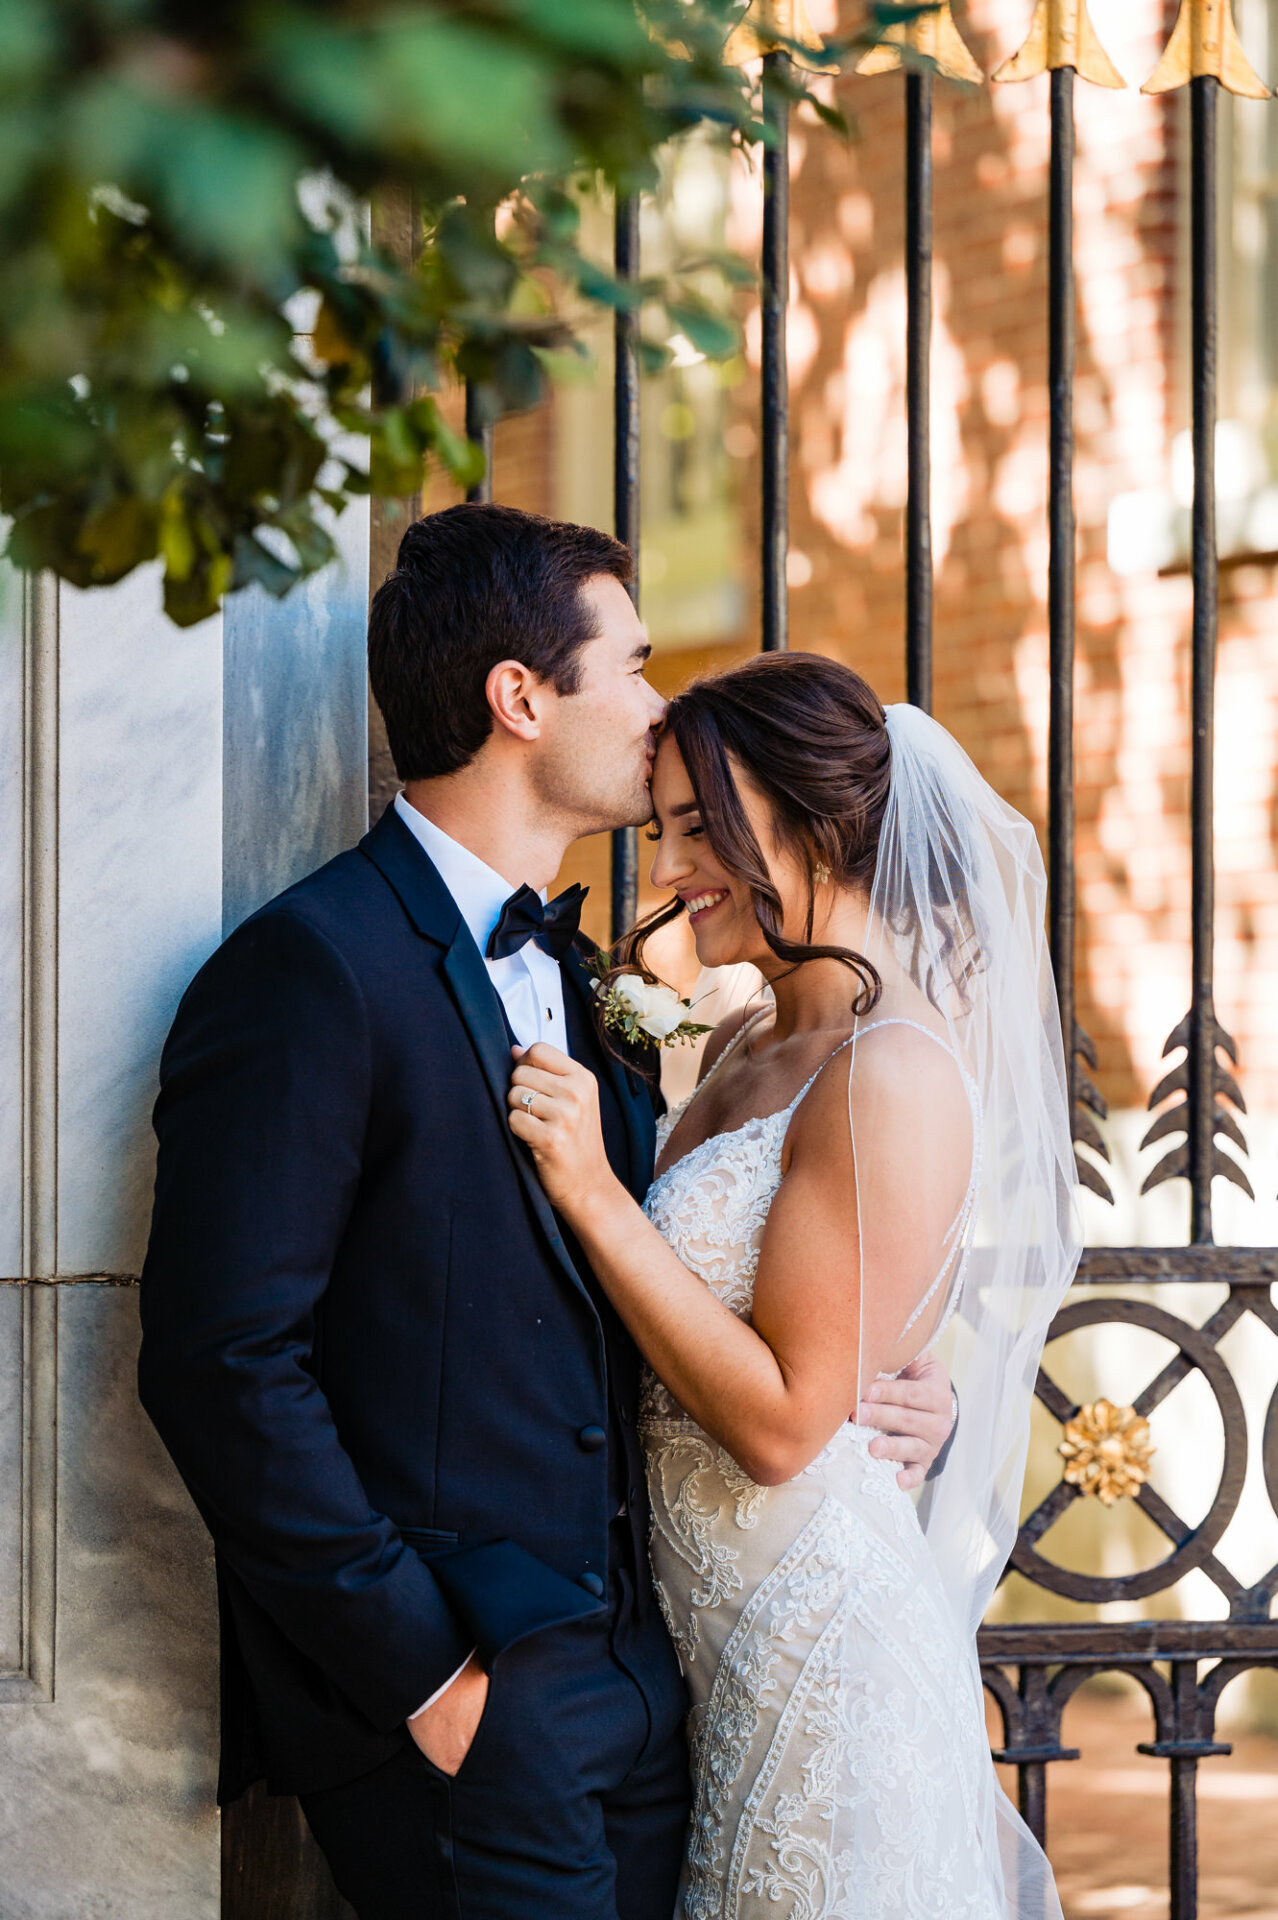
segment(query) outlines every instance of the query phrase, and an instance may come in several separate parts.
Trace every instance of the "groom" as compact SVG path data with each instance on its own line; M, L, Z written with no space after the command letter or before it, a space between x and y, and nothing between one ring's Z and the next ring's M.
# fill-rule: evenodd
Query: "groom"
M664 703L643 676L650 647L626 591L631 556L608 535L491 505L464 505L412 524L371 610L370 671L404 792L363 842L261 909L210 958L185 995L162 1059L155 1211L142 1284L141 1394L215 1540L222 1628L222 1801L264 1775L271 1792L297 1794L342 1892L364 1920L670 1920L687 1813L683 1685L647 1576L645 1475L635 1427L639 1358L505 1123L512 1044L554 1041L598 1074L607 1153L637 1198L652 1179L654 1115L647 1083L598 1045L575 935L579 899L540 900L576 837L649 817L648 777ZM905 1438L876 1443L920 1473L949 1430L949 1381L930 1366L871 1416Z

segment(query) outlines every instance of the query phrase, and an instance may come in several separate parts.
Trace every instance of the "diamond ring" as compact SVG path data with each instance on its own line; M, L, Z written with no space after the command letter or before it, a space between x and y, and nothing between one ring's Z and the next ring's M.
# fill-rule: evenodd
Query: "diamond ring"
M531 1113L533 1103L535 1096L534 1091L525 1089L521 1094L521 1102L526 1112Z

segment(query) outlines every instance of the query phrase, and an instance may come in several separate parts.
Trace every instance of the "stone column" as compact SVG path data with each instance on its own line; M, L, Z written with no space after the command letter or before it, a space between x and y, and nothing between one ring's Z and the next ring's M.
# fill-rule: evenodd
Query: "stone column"
M137 1278L146 1241L153 1159L149 1118L160 1048L185 983L226 932L265 899L358 838L366 822L367 509L352 506L339 524L341 560L279 604L254 589L233 598L223 615L185 632L165 621L153 571L87 594L46 581L0 576L0 1482L0 1900L5 1920L67 1920L81 1913L130 1920L218 1920L221 1839L215 1803L217 1656L211 1554L203 1529L136 1400Z

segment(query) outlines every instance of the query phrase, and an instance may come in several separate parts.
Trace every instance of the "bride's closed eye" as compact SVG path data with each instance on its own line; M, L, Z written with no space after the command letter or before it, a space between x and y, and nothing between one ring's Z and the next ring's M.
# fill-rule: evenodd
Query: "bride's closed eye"
M659 842L662 837L662 829L654 822L645 830L645 838L653 842ZM704 830L700 824L684 825L683 833L685 837L698 837L702 835Z

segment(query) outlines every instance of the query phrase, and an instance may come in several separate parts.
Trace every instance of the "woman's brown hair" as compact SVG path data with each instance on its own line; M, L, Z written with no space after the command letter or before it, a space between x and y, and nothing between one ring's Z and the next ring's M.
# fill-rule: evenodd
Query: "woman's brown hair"
M720 864L748 887L763 936L778 958L795 965L819 958L839 960L860 983L851 1010L861 1016L875 1005L882 989L877 970L865 956L843 947L812 944L816 867L823 862L835 883L870 891L889 788L890 746L883 707L867 683L852 669L813 653L761 654L748 663L693 683L670 704L664 725L679 747L698 803L703 829ZM781 934L782 904L741 800L734 767L765 797L777 841L801 861L809 875L805 941L789 941ZM655 911L623 937L614 956L617 971L638 971L654 979L643 958L647 939L684 910L677 900Z

